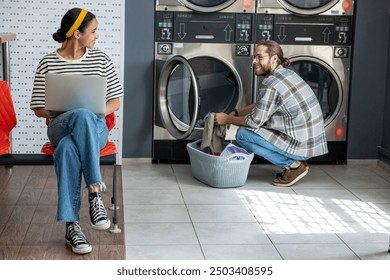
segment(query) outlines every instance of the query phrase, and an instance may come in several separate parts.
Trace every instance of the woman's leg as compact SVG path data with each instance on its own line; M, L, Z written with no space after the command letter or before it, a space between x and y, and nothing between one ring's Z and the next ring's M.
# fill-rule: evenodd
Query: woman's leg
M84 176L87 188L91 191L89 196L91 223L93 228L101 230L109 228L110 222L107 217L107 213L101 199L101 195L97 192L101 187L105 187L101 177L100 170L99 157L100 149L104 147L107 141L108 132L104 117L98 117L87 109L77 109L62 114L51 121L48 130L48 136L53 145L57 146L55 154L55 162L59 184L59 205L61 213L74 209L78 215L79 207L75 208L70 205L66 205L61 203L68 195L69 189L77 188L80 193L80 176L76 176L79 181L78 185L74 182L76 171L80 174L80 169ZM73 202L75 206L80 204L80 198L78 195L78 202ZM67 220L63 217L60 219L69 222L74 220Z
M96 184L102 184L99 160L100 157L99 152L105 145L107 141L108 132L104 117L100 117L86 109L75 109L60 115L50 122L48 130L48 135L51 142L54 146L58 146L62 138L67 135L70 135L73 140L78 152L78 157L81 163L81 168L88 188Z
M108 134L106 123L104 118L99 118L94 114L87 110L78 110L69 120L69 126L72 127L72 134L78 150L79 151L82 171L86 182L86 185L90 192L89 197L91 226L97 230L104 230L109 228L111 224L101 198L99 191L105 190L105 185L101 178L99 158L100 158L100 150L106 145Z
M54 155L54 164L58 182L58 202L57 217L58 221L71 222L79 222L79 213L81 202L80 192L81 186L81 165L78 154L77 148L71 136L69 135L62 138L62 139L56 148Z

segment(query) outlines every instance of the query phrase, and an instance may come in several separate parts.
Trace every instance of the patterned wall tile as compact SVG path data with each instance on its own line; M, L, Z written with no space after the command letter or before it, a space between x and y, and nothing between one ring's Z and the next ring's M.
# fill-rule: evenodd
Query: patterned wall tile
M36 67L40 59L46 54L61 46L52 39L52 35L60 26L61 19L66 11L74 7L84 8L94 13L99 23L98 31L99 37L95 46L107 53L113 61L120 79L123 77L121 66L122 56L122 20L122 8L124 9L124 0L66 1L23 0L0 0L0 33L15 33L18 37L9 43L10 55L10 78L12 95L17 115L18 123L12 132L12 148L14 153L39 153L43 143L47 141L45 119L37 118L29 108L29 104ZM119 148L119 158L121 158L121 113L117 112L118 120L117 125L110 134L110 139L115 141ZM1 70L0 71L0 79L4 78ZM0 69L2 69L2 63L0 59Z

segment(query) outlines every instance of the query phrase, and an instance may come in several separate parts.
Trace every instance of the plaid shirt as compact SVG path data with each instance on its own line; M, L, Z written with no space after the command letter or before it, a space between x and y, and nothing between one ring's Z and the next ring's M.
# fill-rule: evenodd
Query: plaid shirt
M245 117L247 125L256 133L272 144L290 154L306 157L318 156L328 152L326 139L324 129L324 124L322 112L316 96L310 87L301 77L291 70L279 65L270 76L264 79L259 89L258 99L255 107L252 112Z

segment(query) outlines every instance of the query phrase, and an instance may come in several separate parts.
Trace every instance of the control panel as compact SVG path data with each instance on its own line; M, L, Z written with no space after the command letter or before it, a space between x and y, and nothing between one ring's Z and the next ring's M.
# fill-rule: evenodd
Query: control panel
M280 44L299 45L344 45L348 46L352 44L352 16L326 16L306 17L298 16L291 14L258 14L256 18L256 42L273 39Z
M193 42L200 43L236 43L249 44L253 43L253 35L254 15L245 13L217 13L207 14L187 12L178 12L158 11L155 17L155 42L162 42L189 43Z

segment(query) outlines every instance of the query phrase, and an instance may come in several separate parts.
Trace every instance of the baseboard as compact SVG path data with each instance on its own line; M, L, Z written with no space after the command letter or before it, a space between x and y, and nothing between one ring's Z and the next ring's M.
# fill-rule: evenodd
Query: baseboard
M385 159L390 159L390 151L386 148L382 146L379 146L378 148L378 152L380 156L387 158Z
M378 164L379 166L383 168L389 172L390 172L390 164L387 162L380 160L379 159Z
M350 165L370 165L375 166L373 165L378 165L378 160L376 159L347 159L347 164Z
M122 158L122 165L124 166L129 165L140 164L151 163L152 161L152 159L150 158Z
M380 160L374 159L348 159L347 162L348 165L370 165L375 166L373 165L378 165L390 171L390 164L386 162ZM143 164L147 163L149 164L153 163L151 158L122 158L122 164L123 166L130 165L139 164Z

